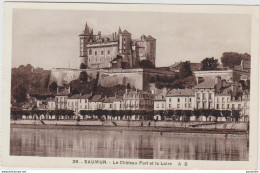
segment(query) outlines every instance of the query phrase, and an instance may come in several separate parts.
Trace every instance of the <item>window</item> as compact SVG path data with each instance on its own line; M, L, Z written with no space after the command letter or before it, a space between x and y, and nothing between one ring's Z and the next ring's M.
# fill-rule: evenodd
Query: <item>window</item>
M233 103L232 105L232 109L236 108L235 107Z
M162 103L162 108L164 108L164 103Z
M87 109L87 105L85 105L85 109Z
M231 101L229 100L231 99L227 98L227 102Z
M95 55L97 55L97 51L95 51Z
M110 104L110 108L112 108L112 104Z
M189 101L191 102L192 100L190 97Z
M197 96L198 99L200 99L200 93L198 93Z
M156 106L156 108L159 108L159 103L157 103Z
M104 51L101 51L101 55L105 54L104 53Z
M241 109L241 104L238 104L238 109Z
M90 49L89 51L89 55L92 55L92 50Z
M186 104L185 102L185 108L189 107L188 106L187 102Z
M229 104L227 104L227 109L229 109Z
M178 98L178 102L180 102L180 98Z
M223 102L225 102L225 98L223 96L222 101Z
M108 50L108 54L110 54L110 50Z
M188 98L185 98L186 103L188 100Z
M219 109L219 104L215 105L217 106L217 109Z
M203 93L203 99L206 99L206 93Z
M191 108L191 103L189 103L189 108Z
M169 104L169 108L171 108L171 104Z
M180 104L177 104L177 108L180 108Z
M209 93L209 99L212 99L212 93Z
M222 105L222 109L224 109L225 108L223 103Z
M171 102L171 98L169 98L169 102Z

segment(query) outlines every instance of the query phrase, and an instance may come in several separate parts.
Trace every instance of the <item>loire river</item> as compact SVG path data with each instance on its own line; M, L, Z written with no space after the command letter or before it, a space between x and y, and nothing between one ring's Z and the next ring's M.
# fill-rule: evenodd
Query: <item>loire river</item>
M41 129L33 129L11 128L11 140L10 155L29 156L65 157L77 157L100 158L119 158L154 159L167 159L202 160L215 160L244 161L249 159L249 147L248 136L238 136L234 137L214 134L210 135L196 134L181 134L165 132L166 133L150 132L141 132L125 131L121 132L113 131L73 130Z

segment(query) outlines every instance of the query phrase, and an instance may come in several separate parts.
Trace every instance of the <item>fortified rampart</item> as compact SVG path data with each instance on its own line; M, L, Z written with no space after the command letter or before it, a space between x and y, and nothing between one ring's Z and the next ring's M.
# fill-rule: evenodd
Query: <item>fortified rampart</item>
M164 76L171 77L175 75L175 73L170 71L166 71L161 69L140 69L142 68L134 69L65 69L59 68L61 69L52 69L49 84L53 82L53 81L57 82L58 86L62 86L66 84L69 84L72 80L76 80L79 76L81 71L86 71L88 75L94 79L96 78L97 74L98 73L99 73L99 77L98 84L99 85L106 87L110 87L119 84L123 85L127 85L128 83L138 89L144 90L148 90L149 88L149 84L151 77L161 76L159 77Z

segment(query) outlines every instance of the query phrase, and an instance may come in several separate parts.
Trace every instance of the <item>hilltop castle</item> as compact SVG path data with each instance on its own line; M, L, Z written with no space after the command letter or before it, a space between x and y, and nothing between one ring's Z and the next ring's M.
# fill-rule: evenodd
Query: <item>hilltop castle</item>
M97 35L94 34L92 29L86 23L84 32L79 35L80 41L80 69L60 68L52 69L49 83L56 82L60 86L68 85L72 81L78 79L81 72L84 71L93 79L98 79L98 85L105 87L110 87L116 85L122 85L126 86L128 83L134 88L142 90L149 90L150 88L149 83L151 78L160 77L171 77L175 75L175 72L163 69L164 68L140 68L139 62L143 60L149 60L155 67L156 51L156 39L149 35L149 36L142 35L139 39L131 39L131 33L125 30L121 31L120 26L118 31L108 35L101 35L100 30Z
M109 35L102 35L100 30L97 35L93 34L93 30L86 23L84 32L79 35L80 39L80 53L81 63L80 68L96 69L113 68L138 68L140 60L150 60L155 67L156 49L156 39L149 35L149 36L142 35L140 39L131 39L131 33L125 30L122 32L120 26L118 32L119 33L115 32Z

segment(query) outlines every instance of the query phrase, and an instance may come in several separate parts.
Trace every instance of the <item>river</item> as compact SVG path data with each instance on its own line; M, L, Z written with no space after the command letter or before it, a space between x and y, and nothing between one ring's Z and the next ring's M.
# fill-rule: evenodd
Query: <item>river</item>
M165 132L161 133L157 132L110 131L79 130L36 129L11 128L10 139L11 137L10 155L27 156L65 157L105 158L125 158L148 159L162 159L185 160L215 160L238 161L247 161L249 158L249 140L247 135L230 135L206 134L181 134L170 132Z

